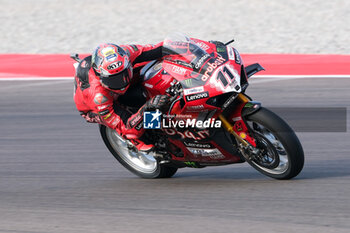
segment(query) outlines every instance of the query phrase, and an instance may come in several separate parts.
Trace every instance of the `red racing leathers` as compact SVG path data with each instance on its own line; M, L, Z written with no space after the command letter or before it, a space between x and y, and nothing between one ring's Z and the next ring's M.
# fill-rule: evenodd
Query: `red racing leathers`
M91 56L86 58L81 62L79 64L75 78L76 84L74 99L77 108L81 113L82 116L89 122L102 124L110 128L114 129L120 134L129 139L134 139L138 138L143 134L144 130L142 126L143 118L143 107L141 107L139 111L133 115L126 113L126 110L122 109L115 110L113 106L117 101L119 95L105 88L101 85L100 80L91 66ZM149 61L159 59L162 57L162 42L155 45L120 45L128 54L134 69L134 73L131 82L131 86L139 81L139 75L136 69L145 65Z

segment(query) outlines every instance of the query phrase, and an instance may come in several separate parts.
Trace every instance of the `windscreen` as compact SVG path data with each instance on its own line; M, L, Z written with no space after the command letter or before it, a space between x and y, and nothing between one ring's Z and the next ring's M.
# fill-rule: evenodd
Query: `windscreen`
M205 61L209 60L211 56L198 45L195 41L188 37L184 35L180 34L173 34L164 40L163 47L163 54L167 60L193 69L193 71L198 72L201 68Z
M218 67L227 61L227 55L224 57L219 54L211 48L206 42L199 40L177 33L167 37L164 41L163 46L163 54L166 61L177 66L178 67L170 66L165 66L166 71L174 75L177 80L181 83L184 88L187 88L199 86L203 86L217 68Z

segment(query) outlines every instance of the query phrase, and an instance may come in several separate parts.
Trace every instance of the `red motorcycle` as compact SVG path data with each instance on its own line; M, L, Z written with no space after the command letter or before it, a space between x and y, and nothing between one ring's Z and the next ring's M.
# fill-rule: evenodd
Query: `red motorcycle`
M142 68L141 73L143 81L141 86L133 88L124 96L120 97L120 102L125 105L132 111L136 111L145 101L155 95L164 94L171 96L172 103L168 112L160 116L159 112L147 113L153 115L152 119L145 122L148 115L144 115L144 127L149 127L144 136L147 141L155 145L155 151L148 153L141 153L134 149L130 143L113 130L101 125L100 130L103 140L110 151L121 164L135 174L144 178L161 178L173 176L179 168L188 167L199 168L247 162L258 171L270 177L278 179L290 179L299 174L303 167L304 161L304 155L302 147L293 130L278 116L251 99L245 92L248 86L248 78L264 69L258 64L253 64L245 67L237 50L225 44L215 41L208 42L180 35L174 35L164 40L163 52L167 55L161 61L152 61ZM154 119L161 119L153 124Z

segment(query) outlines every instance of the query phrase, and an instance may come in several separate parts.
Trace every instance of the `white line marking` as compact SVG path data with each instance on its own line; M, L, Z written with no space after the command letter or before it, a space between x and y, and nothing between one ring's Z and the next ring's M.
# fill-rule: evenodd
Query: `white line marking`
M319 79L326 78L324 79L339 78L346 79L350 78L350 75L255 75L250 78L251 81L258 79L266 79L264 78L280 80L297 79L303 78L301 79L310 78L315 78ZM0 74L0 81L26 81L55 80L71 80L75 77L41 77L21 76L15 77L17 76L4 77L4 75Z
M350 77L350 75L255 75L257 76L253 76L249 79L249 83L254 84L265 83L279 81L284 81L298 79L306 79L310 78L317 79L332 79L336 78L341 79L349 79Z
M295 78L263 78L255 77L257 78L252 77L254 78L249 79L249 83L252 84L266 83L270 82L283 81L292 80Z
M256 74L258 75L252 76L252 78L256 77L254 78L350 78L350 75L330 75L332 74L326 75L260 75Z
M26 77L20 76L22 77L12 77L6 78L0 77L0 81L31 81L50 80L73 80L73 77Z
M37 86L41 86L52 85L58 84L67 83L67 81L72 82L72 80L58 80L54 81L42 80L46 82L28 82L22 83L18 85L18 83L8 86L9 85L4 86L0 86L0 90L3 91L17 89L17 90L20 89ZM72 84L73 86L73 83Z

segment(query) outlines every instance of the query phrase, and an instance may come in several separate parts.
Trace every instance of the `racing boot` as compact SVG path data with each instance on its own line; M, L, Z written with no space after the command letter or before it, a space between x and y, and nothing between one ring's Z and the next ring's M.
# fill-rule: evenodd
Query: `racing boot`
M125 127L122 127L122 135L128 140L130 148L135 148L139 151L145 152L149 152L153 150L155 146L151 144L147 144L143 139L142 141L142 135L144 134L145 130L143 127L143 116L144 108L141 108L138 112L134 114L128 119Z
M128 119L125 127L122 127L122 132L123 136L129 140L137 150L145 152L150 152L154 147L154 145L145 143L141 136L144 134L145 130L143 127L143 115L144 111L152 111L158 109L165 111L169 108L170 101L168 96L164 95L157 95L148 101L140 108L138 112L134 114Z
M142 128L138 129L138 130L135 128L130 128L130 126L128 123L127 126L123 129L123 133L122 135L127 139L130 144L129 146L132 148L133 147L137 149L139 151L146 152L150 152L154 147L154 145L145 143L143 139L142 141L142 136L145 130Z
M141 140L139 139L129 139L129 143L130 141L131 143L138 151L142 152L146 152L146 153L150 152L154 149L154 145L152 144L147 144Z

